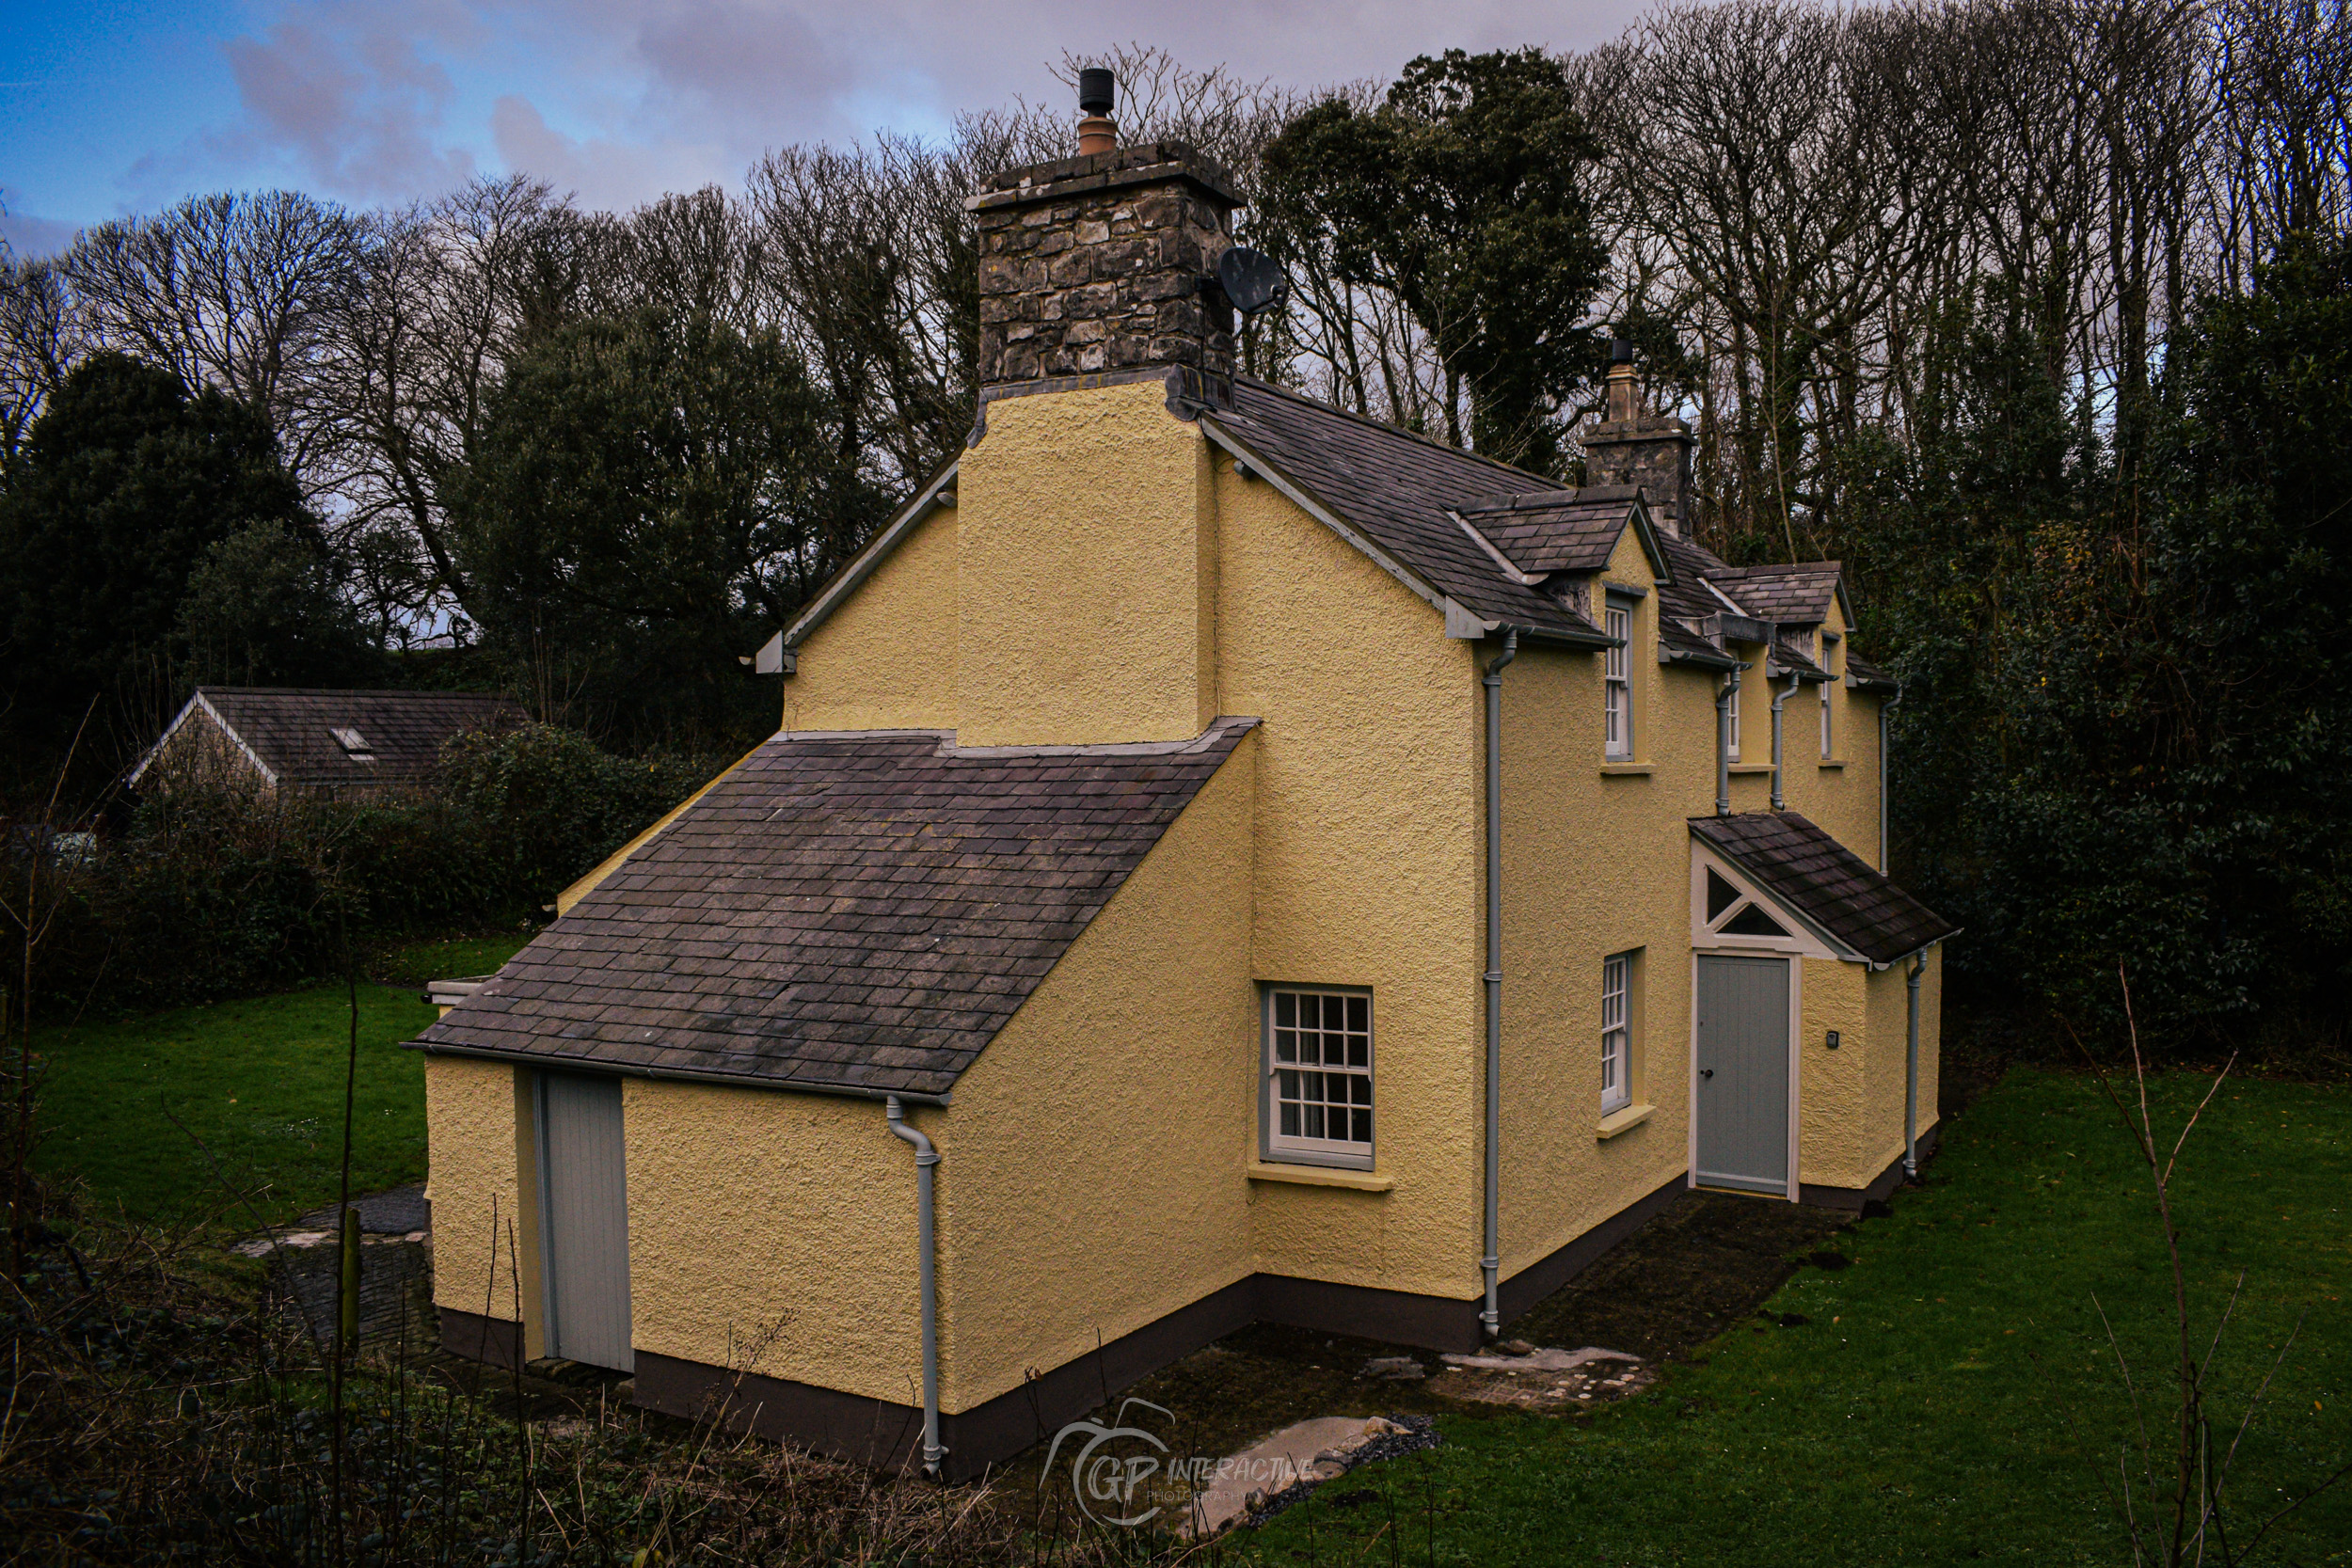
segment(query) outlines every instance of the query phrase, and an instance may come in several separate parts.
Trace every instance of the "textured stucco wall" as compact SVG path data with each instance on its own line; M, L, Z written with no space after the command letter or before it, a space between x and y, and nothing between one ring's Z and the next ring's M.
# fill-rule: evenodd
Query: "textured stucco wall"
M1444 638L1438 615L1349 544L1261 481L1241 480L1220 456L1213 497L1223 550L1218 601L1220 706L1264 720L1257 737L1256 895L1250 964L1258 981L1371 987L1374 993L1376 1167L1395 1184L1385 1194L1261 1180L1252 1183L1252 1228L1261 1271L1464 1299L1479 1293L1482 1063L1481 969L1482 746L1474 649ZM1241 1061L1254 1074L1258 1048L1253 994Z
M1788 804L1825 829L1871 865L1878 863L1880 836L1879 739L1878 716L1882 698L1854 691L1843 682L1844 648L1851 641L1851 630L1834 601L1825 631L1843 639L1836 663L1841 678L1831 686L1833 757L1826 760L1843 767L1825 766L1820 753L1820 688L1806 685L1785 705L1785 789Z
M956 1086L951 1108L914 1113L939 1144L944 1406L964 1410L1021 1385L1025 1368L1057 1368L1248 1275L1253 1269L1246 1163L1251 1147L1250 1065L1256 1010L1248 970L1256 736L1247 737Z
M1198 735L1216 714L1214 697L1215 540L1204 483L1208 448L1196 426L1168 416L1162 385L1143 383L1000 400L989 405L987 436L964 455L959 471L960 639L956 727L962 745L1088 743L1180 738Z
M920 1367L915 1185L912 1150L889 1133L880 1101L639 1079L624 1080L633 1341L640 1350L904 1403Z
M1799 1180L1804 1183L1849 1188L1865 1187L1883 1167L1887 1127L1883 1107L1873 1103L1871 1089L1882 1077L1890 1048L1899 1071L1903 1048L1899 1026L1891 1043L1869 1015L1870 980L1867 966L1830 959L1804 959L1800 1076L1801 1099ZM1840 1032L1841 1048L1831 1052L1825 1043L1829 1030ZM1899 1119L1893 1126L1899 1141Z
M429 1157L428 1194L433 1205L434 1299L437 1305L510 1322L516 1318L517 1284L514 1264L522 1262L522 1318L531 1327L531 1354L537 1354L537 1282L535 1217L525 1212L518 1174L529 1166L528 1077L508 1065L431 1054L424 1059Z
M1504 868L1502 1272L1507 1278L1687 1168L1689 955L1687 816L1712 808L1712 682L1702 674L1660 667L1654 657L1657 603L1654 592L1632 605L1634 763L1650 773L1604 772L1602 655L1527 647L1502 674ZM1603 959L1635 950L1634 1103L1653 1106L1648 1121L1600 1139L1600 1001ZM1655 579L1637 538L1629 529L1596 587L1596 619L1606 583L1650 590Z
M784 681L782 724L787 730L903 728L954 729L958 653L959 510L940 507L912 531L877 569L799 648L799 673Z

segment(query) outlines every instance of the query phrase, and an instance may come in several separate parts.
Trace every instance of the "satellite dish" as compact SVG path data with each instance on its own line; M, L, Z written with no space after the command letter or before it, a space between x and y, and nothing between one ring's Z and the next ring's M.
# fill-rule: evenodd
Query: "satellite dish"
M1216 264L1216 280L1235 309L1245 315L1253 315L1285 299L1288 290L1287 274L1280 264L1262 252L1244 246L1232 246L1223 252Z

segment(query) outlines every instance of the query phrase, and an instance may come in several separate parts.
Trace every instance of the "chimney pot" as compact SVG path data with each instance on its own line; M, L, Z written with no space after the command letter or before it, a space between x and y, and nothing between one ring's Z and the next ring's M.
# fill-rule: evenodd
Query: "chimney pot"
M1116 122L1109 118L1115 105L1115 75L1106 68L1085 68L1078 72L1078 99L1083 117L1078 127L1078 150L1081 157L1117 150L1118 138Z

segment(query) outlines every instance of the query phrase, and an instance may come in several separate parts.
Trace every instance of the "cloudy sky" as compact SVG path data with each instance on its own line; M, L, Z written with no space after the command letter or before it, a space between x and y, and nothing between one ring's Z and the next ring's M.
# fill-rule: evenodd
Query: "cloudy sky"
M936 135L960 109L1061 95L1046 63L1120 40L1160 44L1186 62L1297 85L1391 75L1415 53L1525 43L1581 48L1616 36L1640 8L1632 0L1523 1L1093 0L0 0L0 231L27 253L56 248L81 224L156 208L192 192L285 184L363 205L434 194L478 172L528 170L602 206L624 206L668 190L735 182L762 149L800 139L850 140L877 128Z

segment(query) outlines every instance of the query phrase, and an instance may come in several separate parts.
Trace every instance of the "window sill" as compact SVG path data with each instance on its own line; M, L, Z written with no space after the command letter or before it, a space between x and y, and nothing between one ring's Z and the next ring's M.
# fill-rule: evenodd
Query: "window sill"
M1380 1173L1342 1168L1269 1163L1252 1160L1245 1169L1249 1180L1373 1192L1387 1192L1393 1188L1393 1177Z
M1604 762L1599 768L1601 776L1650 776L1655 771L1655 765L1629 761Z
M1624 1107L1602 1117L1597 1129L1597 1138L1601 1141L1606 1141L1632 1129L1650 1118L1655 1108L1652 1104L1636 1104Z
M1752 775L1768 774L1774 770L1771 763L1734 763L1729 766L1729 772L1733 775Z
M1820 769L1828 770L1836 770L1845 768L1848 765L1844 759L1826 759L1819 762L1817 766Z

